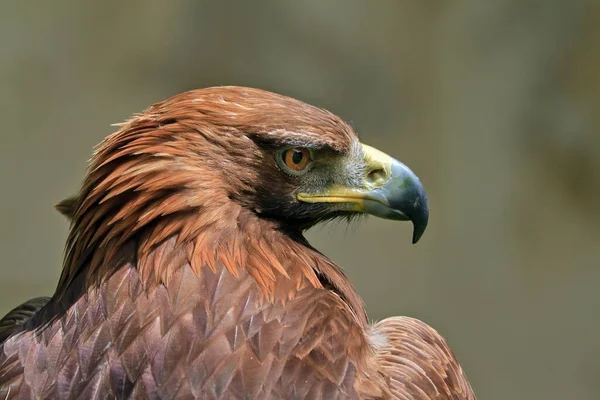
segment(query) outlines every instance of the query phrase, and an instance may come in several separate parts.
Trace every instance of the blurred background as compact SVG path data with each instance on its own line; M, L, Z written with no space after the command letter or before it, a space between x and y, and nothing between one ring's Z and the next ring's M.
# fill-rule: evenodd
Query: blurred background
M50 2L3 2L0 6L0 185L0 315L31 297L51 294L58 279L68 224L52 207L56 202L78 191L92 147L115 129L110 126L155 102L188 89L219 85L243 85L276 91L328 109L350 122L366 142L404 161L422 178L430 197L431 224L419 245L410 246L411 226L372 218L349 228L343 225L319 227L309 234L312 243L343 266L365 301L372 319L400 314L421 318L446 336L470 378L478 399L598 399L600 380L600 2L581 0L474 0L372 1L220 2L143 0L90 2L62 0Z

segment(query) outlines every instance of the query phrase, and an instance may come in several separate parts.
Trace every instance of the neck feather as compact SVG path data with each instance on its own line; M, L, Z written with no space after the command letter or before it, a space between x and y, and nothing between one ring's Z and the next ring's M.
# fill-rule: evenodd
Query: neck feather
M295 238L281 231L271 222L260 219L256 215L230 203L210 211L223 216L219 220L199 214L190 213L160 218L155 223L133 235L122 243L117 239L110 239L98 247L94 255L79 263L78 269L73 269L75 278L80 272L86 275L77 281L84 285L78 289L84 292L91 287L97 286L125 265L134 265L137 269L142 286L147 289L160 285L168 286L172 276L181 268L190 268L198 276L202 268L209 268L214 272L225 267L232 275L238 277L243 268L257 281L265 300L273 302L283 299L302 286L307 285L337 293L347 304L360 321L366 324L366 316L361 299L340 268L328 258L310 246L303 237ZM57 293L68 290L69 286L66 280L66 286L58 288ZM76 248L79 244L75 241L71 247Z

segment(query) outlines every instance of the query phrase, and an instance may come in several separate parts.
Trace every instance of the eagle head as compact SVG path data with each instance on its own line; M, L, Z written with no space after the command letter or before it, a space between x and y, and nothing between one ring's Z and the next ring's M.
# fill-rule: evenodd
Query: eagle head
M122 124L119 130L106 138L96 149L80 192L75 199L62 203L58 208L71 217L72 226L67 245L66 265L60 282L69 281L81 265L101 265L133 237L152 237L140 249L139 254L174 235L181 241L198 237L199 232L210 232L213 238L231 235L246 220L253 218L267 222L285 234L300 238L303 231L317 223L335 218L366 214L397 220L412 220L414 227L413 242L418 241L425 229L428 219L428 206L425 192L417 176L405 165L382 152L361 143L351 127L332 113L291 98L261 90L239 87L215 87L182 93L156 104Z

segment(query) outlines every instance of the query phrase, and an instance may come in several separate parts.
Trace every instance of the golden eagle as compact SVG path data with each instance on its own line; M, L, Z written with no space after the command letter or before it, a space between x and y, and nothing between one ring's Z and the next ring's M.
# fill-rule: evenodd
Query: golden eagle
M309 245L303 231L322 221L365 213L385 218L414 222L413 243L419 239L428 222L428 203L421 182L408 167L380 151L360 143L352 128L330 112L266 91L240 87L219 87L190 91L158 103L123 124L97 147L78 195L58 206L71 220L62 274L52 298L37 298L18 307L0 321L0 398L102 399L106 398L193 399L474 399L470 385L444 339L428 325L408 317L394 317L370 325L362 301L338 265Z

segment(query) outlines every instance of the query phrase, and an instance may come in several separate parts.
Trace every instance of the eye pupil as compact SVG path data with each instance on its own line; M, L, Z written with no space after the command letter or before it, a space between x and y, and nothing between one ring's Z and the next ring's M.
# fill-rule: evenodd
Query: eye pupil
M294 164L299 164L302 162L304 155L302 151L298 150L294 150L292 157L292 160Z

